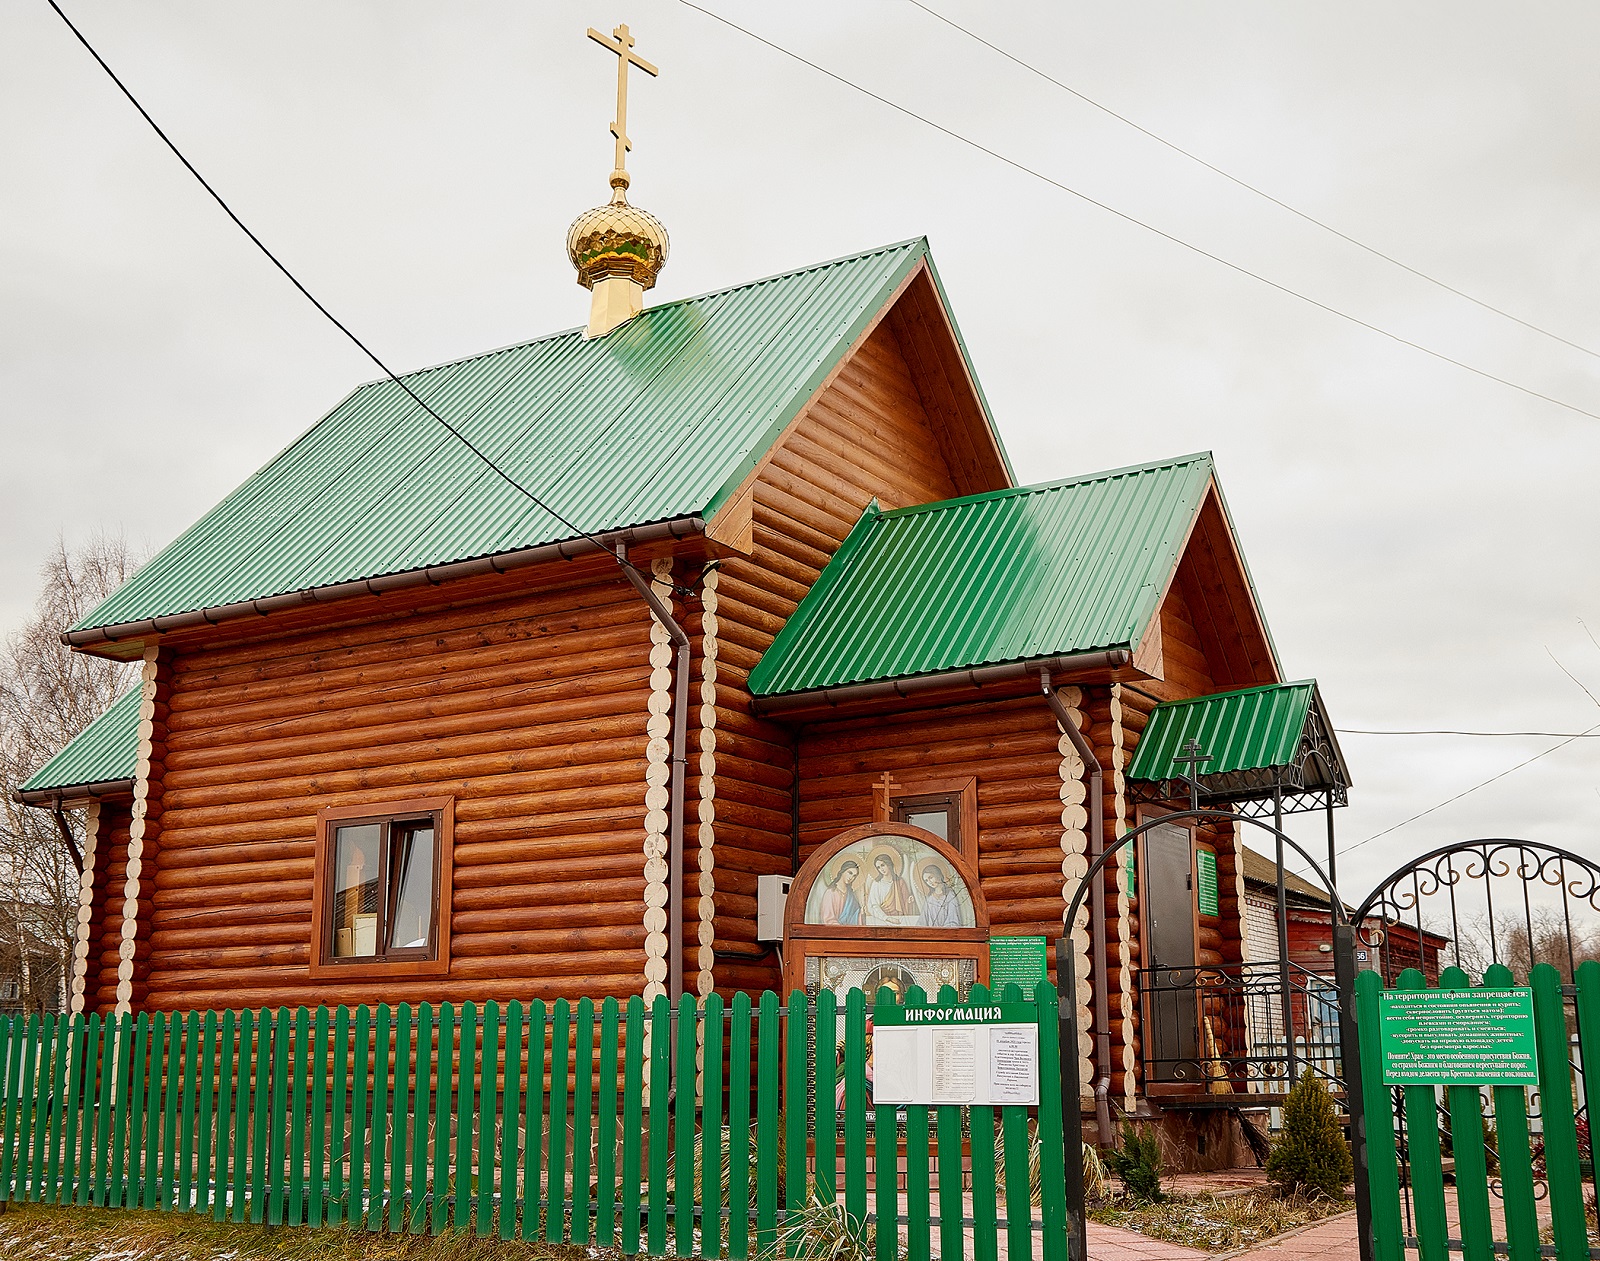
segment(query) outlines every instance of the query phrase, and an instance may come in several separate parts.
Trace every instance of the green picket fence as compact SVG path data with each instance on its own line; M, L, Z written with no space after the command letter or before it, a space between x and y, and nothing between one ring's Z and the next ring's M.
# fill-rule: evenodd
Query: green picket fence
M1445 1261L1453 1252L1471 1261L1491 1261L1498 1256L1527 1261L1553 1256L1563 1261L1590 1261L1600 1250L1591 1250L1585 1204L1594 1192L1593 1137L1587 1121L1600 1113L1600 963L1584 962L1569 986L1555 967L1540 962L1530 969L1540 1085L1486 1087L1490 1108L1478 1086L1385 1086L1378 1030L1382 979L1376 972L1360 972L1356 982L1368 1188L1371 1210L1371 1255L1375 1261L1403 1261L1409 1249L1423 1261ZM1506 989L1518 984L1509 968L1497 964L1486 969L1481 989ZM1441 971L1438 989L1473 989L1467 973L1454 967ZM1397 978L1395 990L1428 989L1422 973L1410 968ZM1594 1068L1580 1073L1573 1063L1570 1037L1577 1032L1580 1064ZM1442 1134L1448 1139L1451 1183L1448 1190ZM1530 1102L1536 1106L1537 1132L1530 1124Z
M794 1253L803 1224L819 1203L875 1234L878 1258L974 1255L980 1261L1067 1256L1056 993L1042 984L1034 997L1042 1069L1040 1107L873 1107L867 1070L872 1013L854 991L840 1007L832 995L720 999L593 1001L281 1009L0 1019L4 1104L0 1136L0 1199L169 1210L229 1220L428 1233L450 1231L619 1247L625 1253L736 1258ZM977 1006L992 1000L980 986L960 1005L950 989L931 1005L914 989L907 1006ZM1001 999L1023 1001L1015 985Z

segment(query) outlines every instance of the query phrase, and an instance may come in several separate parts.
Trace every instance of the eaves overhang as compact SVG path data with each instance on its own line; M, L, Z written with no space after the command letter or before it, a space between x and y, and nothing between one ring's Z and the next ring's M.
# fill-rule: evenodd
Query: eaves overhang
M1133 654L1129 647L1115 648L1004 663L772 695L752 697L752 709L759 714L775 717L797 711L834 709L861 702L946 691L957 692L982 689L1046 672L1052 675L1101 669L1114 670L1131 663Z
M439 566L421 568L153 618L65 632L61 636L62 643L81 649L136 640L198 626L213 625L254 615L263 616L312 604L324 604L367 596L379 596L396 591L493 573L504 573L553 560L571 560L600 551L705 533L705 520L699 516L689 516L495 554Z

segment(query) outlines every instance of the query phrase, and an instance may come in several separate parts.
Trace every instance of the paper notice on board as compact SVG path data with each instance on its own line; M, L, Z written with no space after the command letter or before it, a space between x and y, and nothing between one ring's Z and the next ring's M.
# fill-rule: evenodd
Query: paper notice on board
M970 1028L935 1029L932 1038L932 1098L937 1103L971 1103L976 1095L977 1077L977 1029Z
M872 1064L873 1070L871 1101L875 1104L907 1104L922 1098L923 1057L919 1054L921 1030L891 1027L878 1029L874 1035Z
M1036 1026L1010 1025L989 1028L989 1083L988 1098L992 1104L1029 1104L1038 1102L1039 1073Z

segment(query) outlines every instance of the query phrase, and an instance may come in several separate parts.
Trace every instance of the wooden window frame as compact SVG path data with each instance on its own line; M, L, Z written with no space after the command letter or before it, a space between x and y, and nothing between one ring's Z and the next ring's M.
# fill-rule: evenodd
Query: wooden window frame
M433 797L325 808L318 811L312 898L312 929L310 971L312 978L433 977L448 975L450 960L450 916L453 887L454 797ZM332 899L334 887L333 854L337 828L355 823L387 824L415 819L430 815L434 822L434 949L432 957L409 955L392 958L357 957L340 959L332 955ZM388 897L388 889L380 889L380 896Z
M957 838L953 846L975 870L978 860L978 831L977 780L976 776L954 777L922 777L902 779L887 773L874 786L874 823L897 822L897 812L908 806L949 803L957 825Z

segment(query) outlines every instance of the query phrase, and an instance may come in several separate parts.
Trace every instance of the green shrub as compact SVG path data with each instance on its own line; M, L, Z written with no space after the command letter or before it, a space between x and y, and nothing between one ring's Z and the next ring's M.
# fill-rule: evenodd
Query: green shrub
M1161 1183L1161 1158L1158 1140L1152 1131L1124 1122L1122 1126L1120 1145L1112 1147L1107 1154L1107 1163L1128 1193L1139 1203L1153 1203L1164 1199Z
M1274 1143L1266 1167L1267 1176L1281 1196L1341 1199L1354 1174L1351 1152L1342 1133L1331 1096L1308 1067L1284 1103L1282 1131Z

